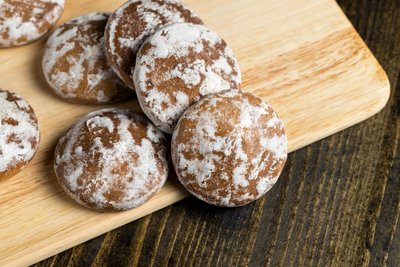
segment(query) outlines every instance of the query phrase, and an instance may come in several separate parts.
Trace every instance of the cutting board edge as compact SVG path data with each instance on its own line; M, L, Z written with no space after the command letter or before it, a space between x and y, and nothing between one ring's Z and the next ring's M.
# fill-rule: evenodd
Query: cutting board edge
M318 141L338 132L351 126L361 122L373 116L379 112L385 107L390 95L390 83L385 72L380 64L378 63L378 72L374 79L378 79L383 82L381 87L376 93L378 101L374 107L357 120L350 122L346 125L342 125L336 129L332 130L321 136L299 146L292 147L291 152L297 150L317 141ZM72 247L80 243L84 242L125 224L126 223L121 223L121 224L109 229L103 229L103 231L87 237L82 241L72 242L68 245L59 247L55 249L51 249L52 245L47 245L47 250L44 249L39 252L35 251L26 254L15 259L15 257L9 257L0 259L0 265L5 266L23 266L35 263ZM160 206L149 213L162 209L179 201L171 200L168 204ZM183 200L187 195L183 196L181 190L180 190L173 193L175 197L180 196ZM130 221L134 221L147 215L141 215L140 216L136 216ZM368 47L368 51L372 56L371 60L375 60L377 61ZM346 19L348 19L335 1L334 1ZM372 65L375 62L371 62ZM45 251L49 253L44 253Z
M15 259L8 257L3 259L4 261L0 260L0 264L3 266L25 266L34 264L80 244L86 242L103 234L118 228L126 224L144 217L152 213L163 209L173 204L181 201L189 197L190 195L182 190L177 190L171 194L171 200L163 203L165 204L145 214L142 214L138 216L134 216L127 222L123 222L113 225L113 226L96 233L83 235L67 245L60 246L55 249L50 245L42 249L39 254L36 250ZM296 147L296 146L290 148L289 153L293 152L314 143L324 139L345 129L355 125L372 117L380 112L386 105L389 99L391 90L390 82L386 73L382 67L378 63L379 70L384 82L382 88L379 90L385 93L381 95L380 100L368 114L358 120L348 122L348 125L344 125L319 137L309 142Z
M117 224L114 221L111 227L105 227L100 231L97 230L92 232L80 232L80 236L75 238L74 242L68 242L68 244L59 244L54 245L47 244L39 250L35 250L29 251L29 249L24 249L24 255L19 255L20 251L10 256L0 259L0 266L8 267L23 266L29 266L55 255L73 247L88 241L108 232L118 228L124 225L144 217L155 212L165 208L186 198L190 196L187 192L178 189L173 192L169 194L169 199L164 202L163 201L163 205L157 206L153 205L155 208L144 213L133 216L128 220L120 219ZM64 240L60 240L60 243L64 243ZM25 252L30 251L27 253Z
M41 252L33 251L17 258L18 259L13 259L13 257L7 257L0 260L0 266L25 266L34 264L80 244L88 241L110 231L118 228L126 224L144 217L152 213L161 210L190 196L181 190L176 190L173 194L170 201L164 202L165 205L160 206L153 210L145 214L142 214L138 216L134 216L127 222L125 221L114 225L108 228L104 228L101 232L97 231L96 233L83 235L75 240L77 241L64 245L62 245L54 249L52 245L49 245L39 251ZM312 139L308 142L298 146L295 145L289 149L289 153L296 151L318 141L322 140L345 129L355 125L372 117L380 112L387 104L390 96L391 90L390 82L386 73L373 54L368 47L368 53L370 53L377 66L378 75L375 77L380 79L382 85L376 93L379 100L370 111L363 116L356 120L350 121L346 124L344 124L337 128L320 135L318 138ZM367 48L368 46L364 43Z
M293 152L333 135L346 129L356 125L369 119L373 117L382 111L386 106L390 98L391 92L391 84L389 79L385 71L374 56L372 52L368 48L368 53L370 53L375 61L378 68L377 70L379 74L376 76L382 84L380 88L375 92L377 97L375 98L380 101L378 101L366 112L362 115L356 116L351 120L349 120L340 124L340 127L331 127L329 131L321 133L322 132L314 132L314 134L319 136L316 138L311 138L306 142L301 142L301 145L293 144L289 149L289 153ZM366 48L368 46L365 44Z

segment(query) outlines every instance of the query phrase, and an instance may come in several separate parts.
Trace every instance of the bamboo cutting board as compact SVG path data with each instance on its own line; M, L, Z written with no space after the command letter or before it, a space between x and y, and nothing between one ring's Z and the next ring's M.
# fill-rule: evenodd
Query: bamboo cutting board
M208 26L222 35L237 54L242 70L245 90L255 93L272 104L286 124L290 151L295 150L364 120L378 112L386 104L389 94L389 82L384 72L337 5L334 0L187 0L186 3L198 12ZM79 106L64 102L50 92L41 73L41 60L44 44L43 40L29 46L0 50L0 88L14 91L25 97L35 109L41 126L42 140L40 150L29 167L15 177L0 181L0 266L14 266L31 264L183 199L188 195L172 177L160 193L143 206L127 212L101 214L82 208L68 198L57 184L52 167L52 156L57 140L73 121L83 114L99 108L95 106ZM76 1L69 0L61 22L89 11L112 11L125 1L89 0ZM137 101L117 105L140 111Z

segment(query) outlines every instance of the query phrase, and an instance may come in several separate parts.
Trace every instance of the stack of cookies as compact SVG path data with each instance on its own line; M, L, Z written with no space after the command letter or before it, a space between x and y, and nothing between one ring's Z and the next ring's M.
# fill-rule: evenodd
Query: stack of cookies
M130 0L112 13L90 13L68 21L56 29L48 39L43 60L43 71L49 85L58 96L70 102L81 104L110 104L136 96L145 115L136 114L128 110L111 108L99 110L85 115L72 126L60 140L56 149L54 162L56 175L65 192L79 203L89 208L102 211L109 210L127 210L141 205L161 189L167 179L169 171L170 147L173 166L180 181L187 190L200 199L211 204L224 207L236 207L245 205L264 195L275 184L283 169L287 156L287 140L283 124L271 107L256 96L243 92L241 74L237 60L232 50L218 34L207 28L196 14L177 0Z

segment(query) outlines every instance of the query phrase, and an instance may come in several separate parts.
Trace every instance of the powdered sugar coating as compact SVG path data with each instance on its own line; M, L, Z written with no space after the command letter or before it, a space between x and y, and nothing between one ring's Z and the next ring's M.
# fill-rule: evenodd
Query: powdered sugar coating
M38 39L50 30L53 25L57 22L63 11L65 2L64 0L0 0L0 47L7 47L23 45Z
M132 90L126 88L117 76L112 70L107 61L103 50L104 44L104 30L109 17L109 13L101 13L95 12L78 17L67 22L56 29L49 38L47 42L42 64L45 77L48 83L58 96L69 101L79 103L100 104L117 102L125 99L133 94Z
M177 22L189 22L199 24L203 23L199 17L177 0L130 0L117 9L110 19L106 29L106 55L114 70L127 86L134 89L134 85L132 79L132 75L135 64L136 54L143 42L157 30L166 25Z
M171 134L178 120L186 109L206 95L229 89L241 89L241 76L238 64L232 50L227 46L226 42L215 33L204 26L185 23L178 23L164 27L147 39L138 53L134 77L137 96L143 110L156 126L165 132Z
M84 206L99 210L127 210L141 205L157 192L166 181L168 172L167 153L167 142L164 134L153 125L143 116L124 110L111 108L97 111L88 114L75 123L60 140L57 146L55 154L55 170L57 177L67 194Z
M245 205L259 198L272 188L277 181L287 159L287 139L282 121L267 103L252 95L234 90L230 90L207 96L191 107L181 117L172 137L172 159L179 179L186 188L195 196L211 204L220 206L233 207Z
M32 108L26 101L16 94L6 91L0 90L0 177L7 174L7 172L12 172L16 168L20 169L29 163L38 149L39 143L39 132L37 119Z

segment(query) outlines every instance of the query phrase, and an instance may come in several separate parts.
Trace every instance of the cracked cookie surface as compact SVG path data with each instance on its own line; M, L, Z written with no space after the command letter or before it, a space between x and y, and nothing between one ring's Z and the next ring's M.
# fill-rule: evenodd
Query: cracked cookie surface
M283 124L277 115L269 105L251 94L229 90L216 94L207 96L188 109L181 118L174 132L172 140L172 160L179 179L184 186L195 196L210 204L227 207L243 206L259 198L269 191L277 181L282 171L287 158L287 139Z
M0 3L0 47L12 47L27 44L38 39L48 32L56 23L63 11L65 3L65 0L2 0Z
M31 106L21 97L13 93L6 91L0 89L0 178L9 177L15 174L29 163L38 149L40 136L37 118Z
M89 208L102 211L109 210L127 210L141 205L159 191L166 181L168 173L167 151L167 142L163 133L159 130L145 117L126 110L110 108L89 113L76 122L59 141L55 154L55 172L60 184L68 195L80 204Z
M204 26L185 23L178 23L164 27L146 40L138 53L134 76L134 80L138 99L143 110L156 126L165 132L171 134L179 118L186 109L206 95L229 89L241 89L241 73L235 56L224 40L217 34Z
M110 19L105 32L106 38L105 46L107 57L117 75L123 80L128 87L134 89L132 74L135 66L136 54L140 48L143 42L157 30L162 27L177 22L189 22L197 24L202 24L201 20L195 13L185 6L180 1L174 0L131 0L126 3L116 10Z

